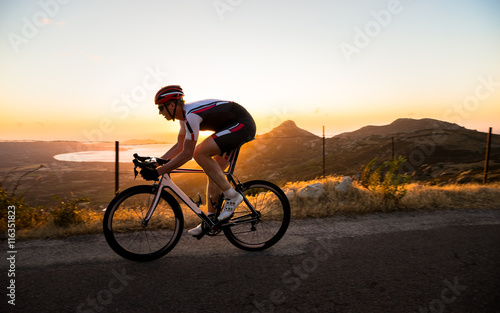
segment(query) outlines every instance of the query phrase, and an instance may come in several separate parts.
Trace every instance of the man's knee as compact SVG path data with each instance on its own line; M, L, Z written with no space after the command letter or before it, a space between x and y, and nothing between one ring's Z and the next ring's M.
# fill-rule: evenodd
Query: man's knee
M209 150L205 149L201 146L197 146L194 151L193 156L194 160L199 164L201 165L200 162L204 163L205 162L208 160L212 159L212 156Z
M204 159L209 156L205 153L204 153L202 149L198 147L196 147L194 151L193 156L194 160L199 163L199 162L204 160Z

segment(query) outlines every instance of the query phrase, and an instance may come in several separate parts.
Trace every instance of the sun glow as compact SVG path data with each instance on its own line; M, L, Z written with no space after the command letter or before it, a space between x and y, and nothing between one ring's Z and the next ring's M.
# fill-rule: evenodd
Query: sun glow
M478 129L493 127L495 133L500 131L500 41L499 4L494 2L471 2L458 7L450 0L429 4L413 2L400 4L401 8L381 25L374 16L387 9L387 3L368 1L345 2L319 1L313 6L300 2L288 4L286 10L276 2L242 5L221 15L210 6L193 7L184 2L153 1L154 5L145 7L133 2L117 7L107 4L71 4L61 6L58 13L35 24L28 35L24 17L43 9L36 3L16 3L3 10L0 25L6 39L15 35L25 39L15 43L8 40L0 42L0 80L5 87L1 93L0 140L74 140L109 141L142 138L175 140L179 125L166 123L158 114L151 100L158 89L166 84L180 84L186 92L186 101L216 98L235 101L245 106L257 121L258 133L264 133L290 119L313 133L321 133L323 124L330 135L353 130L369 124L386 124L403 117L439 119ZM176 31L175 46L168 40L158 43L171 29ZM348 59L342 49L344 42L358 49ZM175 10L178 14L165 21L162 14L167 10ZM366 25L372 25L372 32L366 30ZM361 38L358 29L366 33Z

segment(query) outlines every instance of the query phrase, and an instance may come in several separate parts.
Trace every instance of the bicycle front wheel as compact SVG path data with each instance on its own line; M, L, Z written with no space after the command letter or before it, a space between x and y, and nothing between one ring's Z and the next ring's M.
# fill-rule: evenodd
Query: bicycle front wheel
M246 198L235 210L234 215L223 229L226 237L232 244L241 249L249 251L257 251L266 249L274 245L282 238L286 231L290 222L290 207L289 202L282 190L275 185L269 182L260 180L247 182L242 185L242 190Z
M162 191L161 197L153 214L147 225L143 225L143 221L153 201L158 187L142 185L129 188L118 194L110 203L104 215L103 226L105 238L112 249L121 256L127 259L135 261L150 261L161 257L168 253L177 243L182 235L183 225L183 213L178 203L167 191Z

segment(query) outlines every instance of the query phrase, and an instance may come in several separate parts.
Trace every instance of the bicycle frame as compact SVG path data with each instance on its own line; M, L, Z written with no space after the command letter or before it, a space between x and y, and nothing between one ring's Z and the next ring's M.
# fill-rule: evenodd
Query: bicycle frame
M215 222L208 218L204 212L200 210L198 205L188 196L174 183L169 174L162 175L158 184L158 190L150 207L145 217L142 222L143 226L147 226L147 225L153 214L160 199L162 191L166 188L170 189L177 196L197 215L212 228L221 222ZM232 174L233 174L240 148L238 148L230 154L228 159L229 163L229 167L224 173L229 182L235 187L238 185L235 180ZM178 168L170 173L204 173L203 169L192 169ZM251 204L244 195L244 201L255 214L256 212Z

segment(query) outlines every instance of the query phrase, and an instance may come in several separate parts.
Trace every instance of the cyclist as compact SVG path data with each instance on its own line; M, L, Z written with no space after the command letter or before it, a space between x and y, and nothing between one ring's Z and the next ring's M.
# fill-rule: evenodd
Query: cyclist
M189 103L185 103L183 99L184 95L182 88L176 84L160 88L155 97L155 104L158 105L159 114L172 121L179 120L180 126L176 144L161 157L165 159L171 159L168 163L154 170L142 169L141 174L146 180L156 180L159 176L178 168L194 157L195 161L201 166L208 177L207 190L207 216L212 217L215 212L212 201L216 202L222 192L224 199L224 207L217 220L222 221L230 217L244 198L234 190L226 179L223 171L229 164L227 158L231 151L254 138L256 130L255 122L247 110L237 103L230 101L211 99ZM200 130L208 130L215 132L196 146ZM190 235L199 235L202 231L202 224L188 231Z

